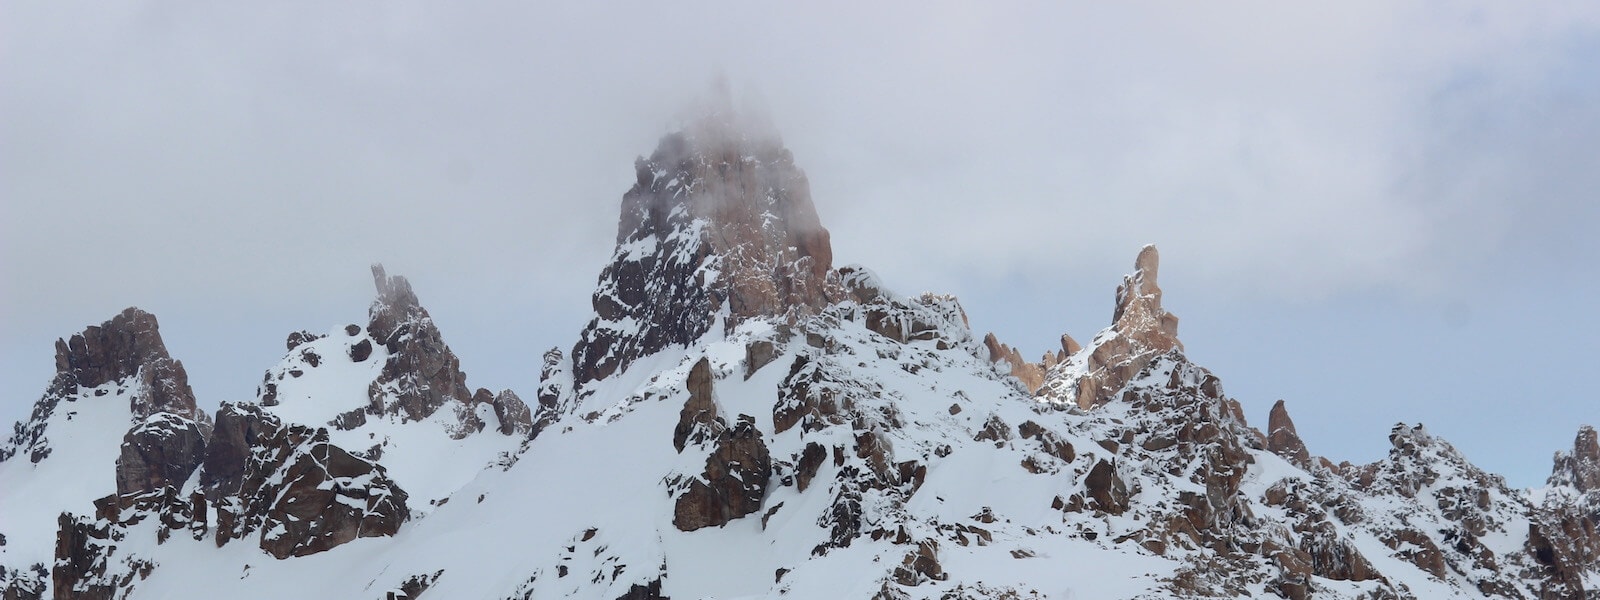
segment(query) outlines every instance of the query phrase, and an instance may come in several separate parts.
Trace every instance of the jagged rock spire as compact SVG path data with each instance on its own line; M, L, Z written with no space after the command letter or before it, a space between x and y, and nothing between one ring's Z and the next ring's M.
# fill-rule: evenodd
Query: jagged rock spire
M1268 450L1303 468L1310 468L1311 462L1310 453L1297 433L1294 422L1289 415L1284 401L1280 399L1272 407L1269 417L1267 440Z
M1067 334L1063 334L1060 339L1060 352L1046 351L1038 362L1029 362L1022 358L1020 351L999 341L995 334L989 333L984 337L983 342L989 354L989 361L998 363L1004 360L1007 371L1021 383L1028 393L1034 393L1042 386L1049 371L1081 349L1077 342Z
M1594 427L1586 425L1579 428L1572 451L1560 451L1555 456L1553 472L1548 481L1549 485L1555 486L1560 485L1569 486L1581 493L1600 490L1600 440Z
M1112 325L1101 333L1082 351L1070 352L1072 358L1051 371L1036 394L1054 401L1075 403L1083 409L1109 402L1138 373L1156 357L1174 351L1182 352L1183 347L1177 336L1178 318L1162 308L1162 292L1158 284L1159 254L1154 245L1145 245L1136 258L1134 272L1126 276L1117 291Z
M665 136L650 157L636 160L636 184L624 195L613 261L602 272L592 301L596 314L572 352L577 385L606 377L638 358L675 344L686 344L705 334L723 310L729 327L752 317L789 317L812 313L842 296L837 274L833 273L831 243L811 201L807 179L775 135L755 129L725 106L706 113L683 131Z
M408 281L403 276L388 276L381 265L374 264L372 271L378 295L370 309L369 335L388 349L389 357L380 375L369 391L374 407L382 407L380 413L401 415L404 420L415 421L428 417L447 401L454 399L465 404L472 400L472 390L467 387L458 359L444 342L441 334L428 313L420 304Z
M1143 346L1162 353L1175 347L1181 351L1183 347L1177 337L1178 318L1162 308L1162 291L1158 284L1159 254L1155 245L1145 245L1136 258L1134 273L1125 276L1123 284L1118 288L1116 308L1113 317L1113 328L1121 335L1134 340Z

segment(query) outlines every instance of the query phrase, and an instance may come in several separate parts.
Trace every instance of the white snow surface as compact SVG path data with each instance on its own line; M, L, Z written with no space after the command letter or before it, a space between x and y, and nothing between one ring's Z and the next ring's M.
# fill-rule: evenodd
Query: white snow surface
M719 321L702 340L636 360L621 372L577 390L562 387L564 414L530 443L496 433L491 410L485 431L453 440L451 405L419 423L378 417L348 432L328 426L337 415L368 404L368 389L387 355L380 344L364 362L351 361L347 350L367 337L337 329L294 350L267 375L279 388L272 412L284 420L329 429L333 443L355 453L377 446L390 476L411 496L412 519L393 537L362 538L314 555L275 561L247 538L224 546L178 533L158 544L156 518L128 526L112 559L152 561L155 569L132 587L131 598L383 598L412 577L439 575L425 594L431 598L615 598L658 579L664 596L675 598L869 598L887 586L914 598L937 598L960 589L1057 599L1168 597L1167 583L1213 551L1173 544L1162 555L1123 539L1159 526L1181 494L1207 491L1188 477L1204 464L1179 465L1186 475L1175 477L1156 466L1176 455L1166 450L1111 450L1101 445L1127 431L1157 428L1159 415L1116 401L1087 413L1034 400L985 359L952 299L928 295L915 299L883 294L897 314L937 327L937 336L900 344L866 328L862 307L846 302L806 321L786 340L775 323L755 318L729 330ZM23 565L48 555L58 509L91 515L89 500L110 492L117 444L130 423L124 389L113 386L102 398L87 389L52 416L51 439L72 439L38 467L16 459L0 465L0 529L12 540L3 550L6 565ZM760 511L719 526L684 533L674 526L674 481L700 476L710 448L692 444L679 454L671 446L692 365L703 358L712 366L714 403L725 420L751 415L776 466ZM915 540L935 540L946 578L904 588L891 581L909 546L862 535L844 547L829 547L828 513L849 477L842 470L867 468L853 452L860 431L876 432L895 462L914 460L927 468L922 485L900 503L886 490L862 490L861 531L905 529ZM1447 522L1433 503L1356 492L1339 480L1324 484L1361 499L1366 522L1336 531L1391 581L1417 598L1479 598L1472 577L1432 578L1381 540L1385 530L1413 525L1445 544L1430 524ZM799 425L774 434L774 404L791 366L804 357L853 400L848 422L809 431ZM1263 522L1285 522L1286 512L1261 500L1276 485L1320 478L1264 450L1253 448L1240 492ZM1056 510L1053 501L1085 492L1084 476L1100 460L1110 461L1129 489L1131 508L1121 515ZM1474 469L1447 444L1421 434L1426 459L1379 461L1386 474L1438 469L1420 499L1449 486L1472 485ZM1528 519L1510 509L1527 504L1527 497L1491 489L1496 511L1481 542L1502 558L1520 553ZM844 465L825 459L805 492L787 482L808 442L844 449ZM1159 358L1128 389L1152 388L1196 375L1195 366ZM1047 454L1042 440L1018 437L1017 427L1028 420L1039 424L1078 451L1071 463ZM1376 590L1378 583L1314 579L1318 598L1358 598ZM757 340L775 341L779 356L746 378L746 349ZM1008 425L1005 439L977 441L973 437L993 419ZM1242 574L1245 595L1271 595L1264 581ZM826 339L822 348L807 344L807 331ZM1275 574L1275 567L1258 562L1250 571ZM107 465L91 474L82 465Z
M281 363L268 371L268 379L277 385L276 404L265 408L285 422L327 428L332 443L354 454L379 448L382 464L393 479L410 495L412 512L425 512L477 475L480 470L516 452L522 439L497 433L499 422L489 407L468 408L455 401L448 401L430 416L418 422L402 422L398 416L368 416L366 424L345 431L331 425L338 415L369 405L369 390L389 356L387 348L368 337L365 329L351 336L342 327L331 330L325 337L305 343L290 351ZM458 423L457 412L475 409L488 426L481 432L452 440ZM362 362L351 360L350 347L370 340L373 353ZM307 358L308 353L316 354L316 367Z
M6 537L6 544L0 547L0 564L21 567L38 563L47 567L53 563L58 515L63 511L81 515L95 514L94 500L116 492L115 468L124 434L134 424L130 401L134 395L142 393L137 375L92 388L81 388L61 399L55 410L47 420L46 435L50 442L51 453L38 463L31 462L25 452L0 463L0 533Z

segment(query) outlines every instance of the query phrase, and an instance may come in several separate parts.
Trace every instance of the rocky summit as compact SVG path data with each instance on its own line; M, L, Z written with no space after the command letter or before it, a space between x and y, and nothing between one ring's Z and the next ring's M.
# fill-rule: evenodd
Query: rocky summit
M468 387L466 372L407 280L374 266L375 297L366 321L288 334L283 358L265 371L254 399L198 404L181 363L168 355L153 316L133 308L56 344L56 373L31 413L0 447L0 585L4 598L713 598L1030 599L1061 598L1600 598L1600 445L1587 425L1556 456L1545 487L1515 490L1419 424L1394 425L1386 457L1368 464L1337 462L1307 448L1282 400L1254 427L1217 375L1189 360L1159 286L1159 251L1144 246L1114 294L1110 324L1081 345L1069 335L1036 362L992 335L976 336L955 297L890 291L866 266L837 266L802 172L776 135L721 109L700 116L635 163L636 180L622 198L616 247L597 280L592 317L574 342L545 352L526 394Z

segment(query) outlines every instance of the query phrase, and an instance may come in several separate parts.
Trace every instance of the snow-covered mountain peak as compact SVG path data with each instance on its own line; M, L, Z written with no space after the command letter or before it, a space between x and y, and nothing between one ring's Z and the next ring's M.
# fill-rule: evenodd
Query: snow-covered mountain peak
M123 492L136 494L188 478L200 460L193 446L211 431L210 417L197 407L182 364L167 353L155 315L130 307L113 318L55 343L57 372L27 421L16 423L11 436L0 447L0 488L7 496L0 511L0 563L14 569L9 576L0 568L0 587L24 590L45 585L37 569L25 573L18 568L52 563L57 530L57 516L63 512L94 514L97 499Z
M329 441L365 459L382 460L392 477L411 494L416 510L428 510L428 503L442 500L482 468L516 452L533 431L535 415L514 392L469 388L460 362L405 277L387 274L380 264L372 267L377 294L366 327L352 324L334 328L326 334L291 333L283 361L267 371L257 401L270 414L288 423L328 429Z
M578 386L612 375L636 360L673 345L688 345L721 321L727 332L747 318L774 317L789 320L813 313L841 297L828 231L822 226L811 200L807 178L775 136L751 135L737 128L738 120L711 115L680 132L665 136L650 157L636 160L637 182L623 197L616 247L611 262L602 272L592 301L596 313L572 352L575 380Z
M56 341L56 363L58 376L68 376L77 386L93 388L112 382L132 378L137 380L144 393L132 396L130 408L139 419L159 412L171 412L193 419L202 418L182 364L170 356L161 338L156 316L131 306L99 326L92 326L66 340Z
M638 161L638 181L623 199L617 246L594 295L595 314L571 354L546 352L532 408L510 392L468 391L463 370L407 280L373 268L377 294L366 323L290 334L282 362L268 370L256 402L222 404L214 429L170 411L140 416L127 398L145 393L144 367L92 388L61 374L39 408L72 442L36 465L23 450L0 462L0 589L7 598L249 597L583 599L780 598L969 599L1279 597L1290 598L1592 598L1600 572L1600 501L1591 476L1600 457L1592 428L1581 430L1573 452L1558 455L1550 487L1513 491L1421 426L1398 425L1387 457L1368 465L1334 464L1308 453L1281 401L1258 432L1212 372L1189 361L1162 300L1157 251L1145 246L1117 292L1112 323L1082 349L1071 338L1024 374L1017 353L991 336L979 342L955 297L896 294L863 266L835 268L803 178L775 135L749 132L732 113L713 111ZM12 493L45 502L31 514Z

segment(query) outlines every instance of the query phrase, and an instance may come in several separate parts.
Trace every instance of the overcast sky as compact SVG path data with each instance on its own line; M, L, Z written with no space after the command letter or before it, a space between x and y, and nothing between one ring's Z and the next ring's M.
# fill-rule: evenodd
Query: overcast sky
M1145 242L1162 248L1162 285L1191 357L1216 372L1261 428L1273 400L1285 398L1312 453L1361 463L1382 457L1394 422L1420 422L1517 486L1543 483L1554 450L1569 448L1579 423L1600 424L1595 361L1600 276L1600 4L1592 2L1356 2L1314 9L1299 3L761 3L320 2L222 3L5 0L0 5L0 419L21 419L53 375L53 343L134 304L158 314L170 351L185 363L203 405L249 398L290 331L365 322L372 261L410 278L476 386L533 392L541 352L576 341L596 276L609 257L621 195L632 182L633 160L682 119L684 108L720 73L746 101L763 104L807 175L838 264L867 264L898 291L958 294L974 325L1036 356L1067 331L1084 342L1110 321L1114 289Z

